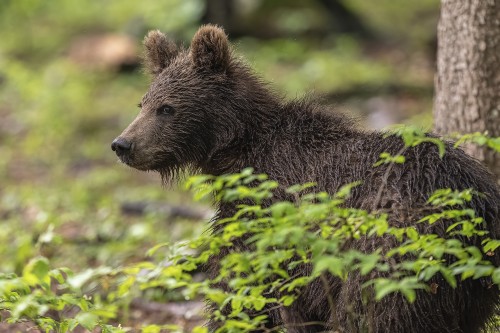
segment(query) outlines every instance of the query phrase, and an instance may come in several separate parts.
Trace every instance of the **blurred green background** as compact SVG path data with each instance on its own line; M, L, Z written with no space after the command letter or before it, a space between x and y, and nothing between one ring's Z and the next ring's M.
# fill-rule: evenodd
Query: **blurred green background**
M439 0L406 1L402 0L319 0L315 1L283 0L145 0L141 1L123 0L1 0L0 5L0 189L0 273L20 272L29 259L38 255L46 256L54 267L67 266L76 271L104 265L116 266L142 259L147 249L157 243L175 240L204 230L204 224L183 214L172 214L172 207L180 207L197 216L210 215L206 208L192 206L190 194L176 188L163 188L157 175L138 172L120 165L109 144L133 118L138 111L136 105L147 88L149 79L140 68L141 40L148 30L158 28L186 46L199 25L209 22L223 25L238 52L282 94L291 98L313 92L322 97L322 101L359 118L362 126L380 128L396 122L407 122L430 128L435 50L435 33L439 10Z

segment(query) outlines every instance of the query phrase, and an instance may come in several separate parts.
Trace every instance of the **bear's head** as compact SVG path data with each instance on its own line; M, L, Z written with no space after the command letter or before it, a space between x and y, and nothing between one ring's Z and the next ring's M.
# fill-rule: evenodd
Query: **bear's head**
M226 34L220 27L209 25L200 28L193 38L189 50L178 46L159 31L150 31L144 41L146 67L153 77L149 90L143 97L139 106L141 110L133 122L112 142L112 148L123 163L141 170L154 170L166 175L172 175L178 170L188 167L199 168L215 149L234 137L239 120L236 110L241 100L237 92L241 81L235 78L241 74L242 66L232 55Z

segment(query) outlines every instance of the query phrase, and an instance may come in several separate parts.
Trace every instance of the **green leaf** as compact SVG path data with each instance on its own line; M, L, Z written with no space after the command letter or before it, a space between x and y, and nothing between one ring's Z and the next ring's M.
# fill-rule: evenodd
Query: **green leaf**
M284 295L286 296L281 297L280 302L285 306L290 306L295 300L297 298L291 295Z
M165 242L163 243L158 244L151 248L146 252L146 256L150 257L152 256L161 248L169 246L170 243Z
M408 288L402 288L401 291L402 293L408 301L409 302L411 303L415 301L416 297L416 293L414 289Z
M391 293L396 292L399 288L397 282L398 281L388 280L390 279L379 278L374 281L375 295L376 302L377 301L379 301L386 296Z
M302 184L298 184L291 186L290 187L286 189L286 193L299 193L303 191L312 187L314 187L318 184L314 182L310 182L308 183Z
M425 284L421 283L414 277L407 277L400 280L394 280L383 278L379 278L374 280L375 295L375 299L379 301L384 297L392 293L397 292L401 292L409 302L413 302L416 298L416 289L422 289L427 288Z
M362 184L362 181L358 181L342 186L335 194L335 198L338 198L345 199L349 197L353 188Z
M346 277L346 273L344 265L344 261L342 258L329 256L325 256L318 259L315 264L313 274L317 274L323 271L327 271L338 277L343 279Z
M455 277L450 269L443 267L441 267L440 272L445 279L451 287L456 288L457 284L456 278Z
M409 239L413 241L417 241L418 240L420 235L419 235L418 231L414 228L412 227L410 227L406 229L406 233Z
M359 266L361 275L365 275L371 272L376 267L379 262L380 257L379 253L373 253L369 254L364 254L358 258L360 261Z
M275 204L274 204L269 208L271 212L274 219L277 219L282 217L291 215L297 211L296 207L291 203L289 202L283 201L285 202L279 202Z
M96 315L90 312L81 312L77 314L75 318L81 326L90 331L92 331L98 323L100 318Z
M500 285L500 267L499 267L495 269L492 275L492 279L493 283L494 283L498 285Z
M30 260L23 270L23 279L31 286L40 285L46 288L48 288L50 284L49 267L49 262L47 258L41 257L37 257Z
M474 272L473 279L477 279L483 277L491 276L494 272L494 267L492 266L481 265L477 265Z
M208 328L205 326L197 326L193 328L192 333L208 333Z
M488 239L484 241L483 240L484 248L483 246L483 251L486 253L490 252L493 253L499 246L500 248L500 240L492 239Z
M63 274L61 269L54 269L49 272L49 276L55 279L57 282L61 284L65 282L65 278Z
M141 333L161 333L162 327L159 325L152 324L145 326L141 327Z
M94 272L92 269L88 269L84 271L69 278L68 279L68 283L72 288L79 289L89 280L92 278Z

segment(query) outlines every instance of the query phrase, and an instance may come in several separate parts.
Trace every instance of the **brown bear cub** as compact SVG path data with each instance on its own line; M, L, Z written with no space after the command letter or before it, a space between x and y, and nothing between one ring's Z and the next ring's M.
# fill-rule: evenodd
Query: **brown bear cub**
M253 167L257 173L265 173L285 187L315 181L318 191L336 192L342 185L361 180L362 184L354 189L346 204L361 209L385 209L391 211L390 223L400 226L416 225L419 212L432 192L443 187L459 190L472 188L484 194L475 198L468 204L484 221L483 226L492 238L498 239L500 234L500 192L491 175L481 164L461 151L448 144L444 158L440 157L436 145L428 143L404 150L405 163L393 165L386 176L387 166L372 167L383 151L395 155L404 148L401 138L377 132L359 131L352 120L306 99L284 101L256 76L246 63L234 55L222 28L209 25L199 28L187 50L178 46L159 31L151 31L144 40L146 65L153 77L152 84L140 103L141 110L137 117L111 145L123 163L138 169L158 171L166 181L176 179L180 170L218 175L238 172L247 167ZM302 289L300 298L289 307L268 309L268 328L286 327L289 332L313 332L327 330L352 333L365 331L398 333L405 332L479 332L492 318L499 303L499 289L486 279L459 281L457 288L451 288L442 277L436 277L437 292L418 291L415 302L410 304L399 294L391 294L368 308L362 301L360 287L364 280L357 274L351 274L343 283L329 276L329 293L319 281ZM394 240L387 237L354 244L359 250L366 251L394 246ZM226 203L218 207L218 219L234 215L236 207ZM426 231L443 235L447 222L437 222L426 227ZM471 245L481 247L481 238L465 239ZM278 191L273 200L287 200L285 194ZM489 258L498 266L500 257L496 253ZM218 327L218 322L210 322L211 330ZM215 268L209 268L209 274L217 274ZM217 258L213 258L213 266L217 266Z

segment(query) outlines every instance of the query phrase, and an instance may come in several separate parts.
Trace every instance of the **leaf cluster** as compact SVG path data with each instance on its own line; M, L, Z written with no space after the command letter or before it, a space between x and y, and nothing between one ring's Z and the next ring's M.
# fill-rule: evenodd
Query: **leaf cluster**
M204 298L212 302L215 310L211 315L223 324L217 332L246 332L264 328L270 308L291 306L305 287L314 281L325 281L331 276L344 280L355 274L365 277L362 291L365 303L376 302L395 293L400 293L410 302L414 302L419 292L436 292L435 278L440 275L453 288L466 279L488 278L492 285L500 285L500 269L488 260L499 249L500 240L492 239L481 225L485 222L466 206L478 193L472 189L462 191L444 189L436 191L429 197L427 213L412 226L400 227L390 224L390 211L370 211L349 207L344 203L358 183L347 184L336 193L315 192L313 183L293 186L285 190L291 200L273 202L273 193L280 185L263 175L254 173L252 169L245 169L240 173L216 177L207 175L193 176L186 184L199 200L211 196L218 204L230 202L239 208L233 216L216 221L211 227L212 232L171 244L159 244L148 251L148 260L115 268L101 267L76 273L67 268L52 268L48 259L42 256L34 257L24 268L21 274L0 274L0 310L7 310L9 323L30 320L45 331L66 332L81 326L89 330L99 327L102 332L124 332L124 327L112 324L118 313L137 292L159 289L178 292L187 300ZM361 251L356 246L357 242L366 239L388 240L397 245L390 248L382 246L371 251ZM449 225L444 235L420 232L420 227L444 221ZM195 273L213 262L215 257L218 264L218 275L200 280ZM174 325L145 325L142 332L175 331L181 329ZM481 236L481 248L467 245L464 240ZM383 155L380 163L401 163L401 158ZM400 133L412 145L418 135L410 128L411 134ZM197 327L193 331L204 332L205 328ZM325 294L330 287L325 283ZM417 138L418 143L428 139Z

